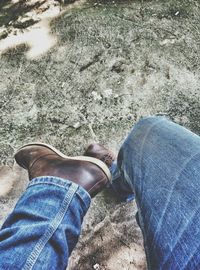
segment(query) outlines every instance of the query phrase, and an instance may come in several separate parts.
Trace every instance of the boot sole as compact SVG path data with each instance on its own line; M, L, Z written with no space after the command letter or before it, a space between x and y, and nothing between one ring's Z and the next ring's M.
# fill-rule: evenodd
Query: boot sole
M98 159L92 157L84 156L80 156L70 157L65 155L57 149L50 145L45 143L35 142L34 142L22 146L22 147L17 150L16 154L21 150L24 148L31 146L42 146L47 148L51 150L57 154L59 156L66 159L76 160L81 161L85 161L90 162L96 165L104 172L110 182L111 178L111 174L109 170L109 169L105 163Z

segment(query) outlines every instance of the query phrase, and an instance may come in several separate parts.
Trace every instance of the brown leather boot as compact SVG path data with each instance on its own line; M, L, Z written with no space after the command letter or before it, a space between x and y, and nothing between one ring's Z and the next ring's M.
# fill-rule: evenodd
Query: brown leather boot
M53 147L49 145L41 143L31 143L26 145L19 149L15 155L15 159L18 164L22 167L28 170L29 178L31 180L36 177L43 176L53 176L62 178L67 179L76 183L81 186L93 197L102 190L111 178L110 172L106 164L100 160L92 157L81 156L75 157L70 157L66 156L59 151Z
M116 156L113 152L102 145L97 143L94 143L89 145L84 154L86 156L88 156L96 158L100 160L105 163L108 167L109 168L111 167L112 163L116 160Z

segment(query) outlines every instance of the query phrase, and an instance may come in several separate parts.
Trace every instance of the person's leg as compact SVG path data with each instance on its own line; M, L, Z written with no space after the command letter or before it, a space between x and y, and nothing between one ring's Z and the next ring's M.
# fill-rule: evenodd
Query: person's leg
M0 232L0 269L16 269L25 270L36 269L40 270L55 269L67 269L68 258L76 244L80 233L82 220L88 209L90 204L90 196L85 190L76 184L64 179L53 177L41 177L33 179L27 189L19 200L15 208L5 222Z
M69 256L76 244L80 233L82 220L89 207L91 198L104 188L110 178L110 171L105 163L94 158L82 157L69 158L51 146L38 143L26 145L19 150L15 156L17 163L28 171L29 177L31 181L27 189L19 200L15 208L5 222L0 232L0 269L41 270L57 269L62 270L66 269Z
M118 156L118 165L123 176L122 183L122 191L124 185L125 195L128 190L134 192L138 210L139 224L143 233L145 249L147 257L148 269L157 270L174 269L186 269L191 270L196 269L200 269L200 170L200 137L194 134L188 130L170 121L163 117L149 117L138 122L133 129L123 144Z

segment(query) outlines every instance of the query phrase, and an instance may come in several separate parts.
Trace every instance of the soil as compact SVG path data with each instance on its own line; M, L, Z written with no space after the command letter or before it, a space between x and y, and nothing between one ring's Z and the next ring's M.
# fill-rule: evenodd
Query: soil
M82 154L85 146L94 141L103 143L117 152L123 140L131 128L141 117L160 113L169 115L174 121L200 134L200 68L200 27L199 23L200 11L200 1L173 0L165 1L101 1L83 0L72 3L52 0L44 1L7 0L0 3L0 147L0 218L2 223L15 204L20 195L26 187L28 182L26 172L14 164L13 155L17 148L30 141L41 141L49 143L69 155ZM146 269L145 257L142 242L142 236L134 218L136 211L135 203L119 203L114 195L106 191L101 193L93 200L92 205L84 221L82 234L79 242L70 259L69 270L90 269L112 270L125 269Z

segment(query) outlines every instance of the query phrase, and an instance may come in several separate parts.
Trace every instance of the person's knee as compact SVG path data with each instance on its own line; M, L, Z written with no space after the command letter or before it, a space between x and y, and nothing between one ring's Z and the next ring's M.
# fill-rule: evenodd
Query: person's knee
M153 116L147 116L140 119L134 126L138 124L138 125L142 126L146 126L153 125L160 121L161 120L167 120L167 117L165 116L158 115L160 116L155 115Z
M149 117L144 117L142 118L137 122L133 125L133 127L126 140L127 145L128 144L131 142L132 144L136 137L141 138L147 133L149 129L150 129L155 125L156 125L161 121L166 120L167 122L167 118L164 116L147 116Z

